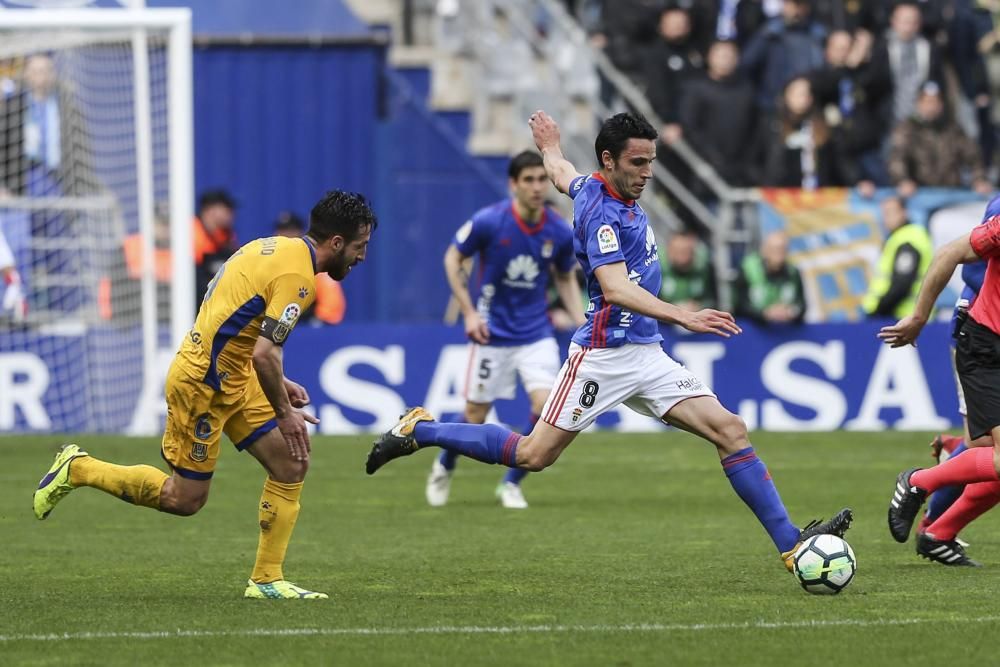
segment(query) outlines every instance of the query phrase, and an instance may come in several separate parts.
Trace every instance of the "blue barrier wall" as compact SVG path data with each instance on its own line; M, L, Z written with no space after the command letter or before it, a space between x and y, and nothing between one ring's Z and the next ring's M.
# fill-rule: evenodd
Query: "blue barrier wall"
M725 405L742 416L751 427L773 430L895 429L908 430L937 430L960 425L948 347L948 324L932 323L925 330L918 348L891 349L876 342L877 323L772 329L746 328L744 334L730 340L684 335L666 329L666 349L712 387ZM307 387L323 433L351 433L385 429L407 405L423 404L439 415L454 415L463 408L462 392L468 355L460 328L437 325L347 325L334 327L296 329L285 349L286 375ZM0 432L31 430L75 431L82 428L117 432L128 425L137 395L135 386L105 397L106 405L93 395L86 406L80 405L80 396L91 396L92 388L73 350L97 342L106 342L107 332L95 332L80 340L60 339L64 353L57 358L43 351L52 350L52 340L41 336L21 342L15 351L0 338ZM623 408L600 419L599 426L626 430L658 430L658 423ZM526 421L529 405L522 395L515 401L498 403L498 418L519 428ZM101 420L88 419L88 411L102 416Z

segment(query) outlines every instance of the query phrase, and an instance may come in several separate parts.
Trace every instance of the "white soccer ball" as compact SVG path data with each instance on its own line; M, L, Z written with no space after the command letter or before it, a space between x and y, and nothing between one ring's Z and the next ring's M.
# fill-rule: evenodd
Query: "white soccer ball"
M833 535L825 534L812 537L806 540L793 557L794 573L804 589L810 593L828 595L840 593L853 580L857 567L857 561L852 548L846 541Z

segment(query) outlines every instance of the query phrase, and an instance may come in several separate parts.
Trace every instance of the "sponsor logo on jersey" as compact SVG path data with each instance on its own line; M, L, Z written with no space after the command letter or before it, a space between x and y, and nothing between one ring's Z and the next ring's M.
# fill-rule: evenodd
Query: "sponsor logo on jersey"
M279 323L293 326L297 321L301 313L301 307L296 303L289 303L284 309L280 318L279 319Z
M468 220L458 229L455 235L455 240L460 244L465 242L468 238L471 233L473 224L472 220Z
M587 177L579 177L571 186L571 192L579 192L588 179Z
M529 255L523 254L517 256L508 263L506 270L506 276L504 280L504 284L511 287L527 288L531 288L535 287L535 280L538 276L540 272L540 268L534 258Z
M648 254L656 251L656 241L655 236L651 227L647 226L646 233L646 243L645 241L647 255Z
M613 228L609 225L602 225L597 232L597 237L599 250L603 254L619 251L620 247L619 242Z

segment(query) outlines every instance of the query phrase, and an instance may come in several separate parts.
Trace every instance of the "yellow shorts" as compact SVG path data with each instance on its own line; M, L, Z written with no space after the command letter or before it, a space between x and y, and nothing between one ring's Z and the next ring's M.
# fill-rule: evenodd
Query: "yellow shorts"
M251 373L249 381L241 391L220 392L185 373L175 359L168 372L165 390L167 406L166 428L163 436L161 454L176 474L189 479L207 480L212 477L219 453L221 434L225 434L241 452L277 426L274 412L261 387L255 373Z

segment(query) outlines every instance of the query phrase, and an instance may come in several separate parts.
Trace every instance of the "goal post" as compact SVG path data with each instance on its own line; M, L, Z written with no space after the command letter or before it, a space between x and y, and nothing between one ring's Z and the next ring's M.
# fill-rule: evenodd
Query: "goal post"
M17 391L20 382L40 393L4 403L0 396L0 430L57 430L114 431L148 434L158 432L163 414L162 386L166 364L189 329L196 311L192 234L194 192L191 10L184 8L49 9L0 9L0 54L3 109L0 131L0 229L16 247L27 300L27 318L16 324L0 317L0 388ZM51 107L28 94L27 63L37 55L50 62L62 96ZM48 377L43 392L23 371L2 369L4 352L19 363L43 364Z

